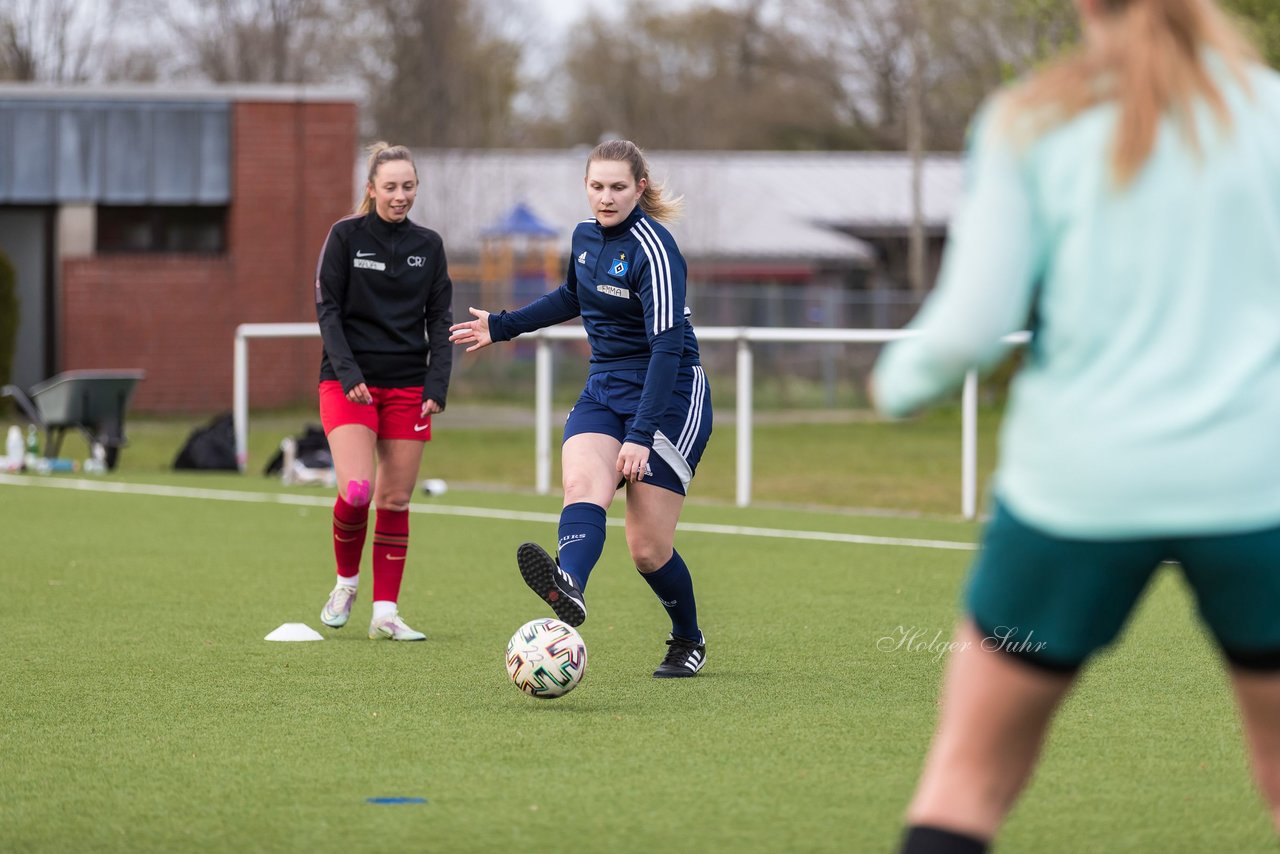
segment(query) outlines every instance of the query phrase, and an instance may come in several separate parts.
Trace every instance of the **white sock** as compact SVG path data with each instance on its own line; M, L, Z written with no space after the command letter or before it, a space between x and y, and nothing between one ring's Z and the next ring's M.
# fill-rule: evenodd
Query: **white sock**
M358 574L350 577L339 575L337 577L337 581L338 585L354 588L358 588L359 576Z
M397 602L381 600L373 602L373 617L374 621L380 621L387 618L394 617L397 613Z

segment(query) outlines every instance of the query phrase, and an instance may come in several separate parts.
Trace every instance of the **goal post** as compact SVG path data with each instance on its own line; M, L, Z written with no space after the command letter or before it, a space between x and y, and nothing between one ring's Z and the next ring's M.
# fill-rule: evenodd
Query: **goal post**
M238 467L241 473L246 471L248 460L249 362L248 357L248 341L254 338L308 338L321 336L318 323L299 322L295 323L248 323L238 325L235 332L233 352L233 418L235 438L235 454Z

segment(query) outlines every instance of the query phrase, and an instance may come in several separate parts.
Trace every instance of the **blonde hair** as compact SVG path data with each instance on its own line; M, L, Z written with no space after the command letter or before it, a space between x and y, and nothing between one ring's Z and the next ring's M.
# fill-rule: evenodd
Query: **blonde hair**
M1229 18L1210 0L1100 0L1099 36L1014 89L1006 103L1009 119L1030 136L1041 133L1104 101L1116 102L1119 117L1111 152L1112 177L1120 187L1132 181L1151 155L1162 118L1170 113L1195 147L1199 146L1193 110L1196 101L1206 101L1222 127L1229 128L1232 120L1224 97L1207 66L1207 51L1218 56L1241 85L1247 85L1245 69L1258 55Z
M679 218L683 209L683 196L667 197L664 185L651 181L647 162L642 151L631 141L618 139L602 142L593 149L587 160L587 170L595 161L621 162L628 165L637 184L642 180L647 182L638 203L645 214L664 223L672 222Z
M364 215L373 211L375 207L374 199L368 194L368 188L375 184L375 178L378 167L389 161L402 160L409 162L417 176L416 165L408 148L402 145L392 145L384 141L377 141L367 147L368 154L367 167L367 182L365 186L363 196L356 208L356 214Z

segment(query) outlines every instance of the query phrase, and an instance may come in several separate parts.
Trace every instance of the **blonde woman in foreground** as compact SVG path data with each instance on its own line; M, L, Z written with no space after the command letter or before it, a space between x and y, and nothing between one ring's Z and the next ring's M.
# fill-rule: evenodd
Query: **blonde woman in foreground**
M889 416L905 416L956 389L969 369L991 367L1006 353L999 339L1031 322L1033 339L1010 393L993 493L993 513L965 591L965 612L945 678L940 721L912 802L903 852L985 852L1030 776L1052 717L1088 658L1113 641L1161 561L1177 561L1230 670L1256 780L1275 820L1280 819L1280 476L1280 76L1266 68L1211 0L1076 0L1086 37L1082 49L992 99L975 122L969 189L953 230L937 289L912 325L922 334L887 347L872 376L877 407Z

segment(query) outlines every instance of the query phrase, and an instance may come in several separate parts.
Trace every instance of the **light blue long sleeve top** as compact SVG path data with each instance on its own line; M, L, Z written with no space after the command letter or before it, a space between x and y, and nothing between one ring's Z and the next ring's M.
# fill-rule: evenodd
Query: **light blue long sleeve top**
M1280 524L1280 74L1253 67L1245 89L1224 73L1219 77L1232 115L1232 127L1221 128L1207 106L1198 113L1199 152L1171 119L1160 128L1152 156L1131 184L1118 189L1111 176L1110 156L1117 116L1115 105L1101 104L1023 145L1014 143L998 97L975 121L966 194L953 224L937 287L910 326L920 335L888 345L872 373L881 413L902 417L957 389L967 370L992 368L1009 350L999 339L1032 323L1033 343L1012 384L1001 435L993 495L1021 519L1058 536L1107 539L1248 531Z

